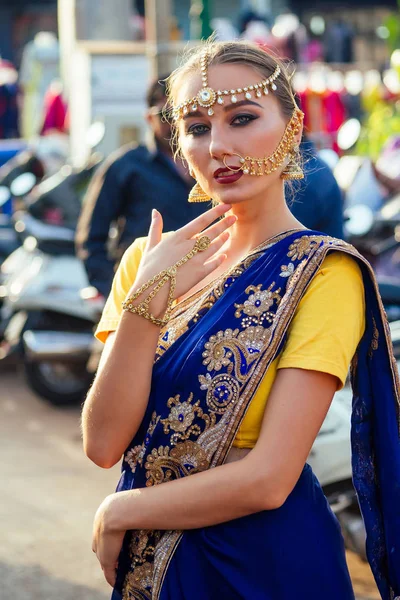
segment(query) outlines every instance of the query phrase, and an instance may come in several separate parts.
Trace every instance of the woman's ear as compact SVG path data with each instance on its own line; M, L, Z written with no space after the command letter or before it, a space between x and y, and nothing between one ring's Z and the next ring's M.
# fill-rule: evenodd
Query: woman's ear
M151 127L152 121L152 120L154 117L154 116L150 110L147 110L145 113L145 119L148 125Z

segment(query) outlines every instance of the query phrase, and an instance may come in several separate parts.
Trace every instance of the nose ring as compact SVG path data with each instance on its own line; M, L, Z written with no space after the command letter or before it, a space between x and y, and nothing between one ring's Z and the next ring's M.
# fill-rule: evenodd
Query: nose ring
M236 153L231 153L230 155L226 154L223 155L223 159L222 160L224 165L229 171L236 172L243 170L245 162L245 160L240 154ZM235 156L239 157L241 165L239 168L235 169L234 169L230 167L226 164L226 157L228 156Z

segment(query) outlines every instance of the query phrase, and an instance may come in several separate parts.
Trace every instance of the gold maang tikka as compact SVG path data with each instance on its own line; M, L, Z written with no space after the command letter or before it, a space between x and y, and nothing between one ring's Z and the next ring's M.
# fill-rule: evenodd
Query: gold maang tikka
M301 130L304 115L302 111L296 106L289 122L286 127L281 140L277 148L271 155L261 158L257 158L249 156L244 157L237 153L225 154L222 159L225 167L230 171L236 172L241 171L246 175L258 176L265 175L269 175L279 169L283 164L286 158L290 155L291 159L290 164L292 165L290 170L286 171L287 166L282 174L282 179L301 179L305 176L296 162L297 170L294 166L293 160L295 155L296 144L294 140ZM233 168L226 164L227 156L238 156L241 165L237 168Z
M207 52L203 52L201 61L202 87L196 95L173 108L173 118L178 121L181 117L197 110L198 106L208 109L208 115L211 116L215 113L213 107L215 104L224 105L226 97L230 97L230 101L234 104L239 101L238 96L243 95L245 99L250 100L254 97L260 98L263 94L268 95L270 89L275 92L277 89L275 82L281 72L281 70L278 64L273 74L269 77L255 84L239 88L228 90L215 90L208 85L208 61Z

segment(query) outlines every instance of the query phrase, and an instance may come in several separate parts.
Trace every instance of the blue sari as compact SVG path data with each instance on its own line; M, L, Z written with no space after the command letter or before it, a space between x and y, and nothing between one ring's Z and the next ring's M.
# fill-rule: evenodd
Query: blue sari
M363 271L366 299L366 330L353 361L351 373L354 392L352 422L353 471L355 484L367 531L367 554L383 600L393 600L400 592L400 460L398 379L386 319L373 275L369 266L349 244L312 231L291 230L265 242L225 276L178 304L167 327L160 334L147 411L138 432L125 453L118 491L154 485L200 472L223 464L252 399L266 371L283 347L290 322L309 284L329 251L347 252L358 260ZM354 600L340 528L310 467L306 464L295 487L282 507L213 526L187 531L129 531L124 538L112 600L293 600Z

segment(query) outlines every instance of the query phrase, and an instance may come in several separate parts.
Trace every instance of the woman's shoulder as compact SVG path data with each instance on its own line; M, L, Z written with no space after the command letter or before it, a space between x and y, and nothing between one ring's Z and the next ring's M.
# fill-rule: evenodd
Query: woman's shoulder
M321 275L331 277L353 277L358 279L362 279L362 273L360 263L356 256L340 250L336 249L333 251L328 252L321 265L319 272Z
M342 388L346 379L349 364L365 329L365 296L362 272L356 257L341 251L331 251L326 255L319 269L313 278L298 305L289 327L285 346L278 368L303 368L326 372L336 376L339 380Z
M336 250L327 253L320 267L312 280L302 301L301 304L315 305L315 303L325 306L326 310L338 308L338 304L348 308L353 307L363 310L364 302L364 284L361 264L357 258L357 254L352 255L344 251Z

